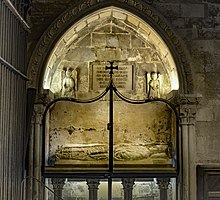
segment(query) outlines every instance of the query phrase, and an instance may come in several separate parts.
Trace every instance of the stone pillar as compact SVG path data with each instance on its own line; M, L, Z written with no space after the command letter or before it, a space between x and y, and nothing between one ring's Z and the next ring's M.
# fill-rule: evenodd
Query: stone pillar
M52 182L54 193L54 200L60 200L62 198L62 194L63 188L65 184L65 178L52 178Z
M87 183L89 191L89 200L98 200L98 189L100 182L98 179L87 179Z
M160 192L160 200L168 200L168 196L167 193L168 187L170 183L170 179L168 178L157 178L157 184L159 188Z
M34 178L39 179L37 180L41 181L41 171L42 147L42 117L44 110L44 106L41 104L37 104L34 106L34 110L35 122L33 127L34 129L34 151L34 156L33 160L34 170ZM40 199L41 191L41 184L36 181L34 181L34 199Z
M124 200L132 200L132 192L135 179L133 178L124 178L123 177L122 182L124 193Z
M32 200L33 198L33 186L34 180L32 178L34 175L34 168L33 164L34 156L34 127L35 121L34 117L32 117L32 121L31 122L32 126L30 127L32 127L31 132L29 136L29 142L28 146L29 144L28 151L28 177L31 177L26 181L27 183L27 198L28 200Z
M192 95L184 95L180 100L180 123L181 135L180 135L182 142L181 153L182 157L181 170L181 175L182 195L182 199L187 200L195 200L196 198L196 166L195 161L196 143L195 128L196 106L198 104L200 97L196 97Z

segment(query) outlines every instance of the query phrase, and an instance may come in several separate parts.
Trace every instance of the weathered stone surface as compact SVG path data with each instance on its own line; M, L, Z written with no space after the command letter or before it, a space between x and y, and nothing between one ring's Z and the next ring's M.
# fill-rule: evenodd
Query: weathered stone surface
M128 161L131 165L134 160L143 160L144 164L153 164L152 161L158 159L163 163L170 164L170 159L172 156L169 151L172 145L175 149L175 120L172 111L163 103L155 103L144 105L140 105L138 108L120 101L115 101L115 108L118 112L115 115L115 123L114 156L115 162L120 161ZM56 103L50 113L49 130L48 134L50 139L48 144L49 150L49 159L53 158L56 151L56 157L57 161L64 160L93 161L97 164L107 160L108 156L108 132L106 126L108 119L108 111L105 100L94 104L88 104L84 105L67 102ZM128 124L129 121L133 122Z
M181 4L180 7L181 7L180 14L181 12L181 17L205 17L205 5L203 4Z
M96 58L95 53L91 48L83 47L77 47L73 49L70 49L68 53L66 54L65 59L71 61L94 61Z

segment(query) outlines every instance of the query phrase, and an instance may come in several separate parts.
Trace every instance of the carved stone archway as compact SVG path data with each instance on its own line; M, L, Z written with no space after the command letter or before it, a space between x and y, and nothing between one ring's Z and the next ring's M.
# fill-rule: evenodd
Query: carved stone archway
M30 79L28 87L37 89L40 96L43 92L42 81L48 59L52 50L63 33L74 24L87 15L97 10L111 6L121 8L130 12L137 16L150 25L161 37L167 45L174 59L177 68L180 86L179 91L180 94L185 94L184 96L179 98L178 104L181 108L182 119L181 122L182 132L180 136L184 140L182 154L184 151L183 165L187 165L187 168L184 168L182 177L187 176L187 178L181 182L183 182L183 191L185 199L190 199L189 178L194 179L196 178L191 176L195 171L193 164L193 155L190 150L192 150L194 139L193 139L195 131L194 126L195 113L193 109L198 102L196 97L187 94L194 94L193 72L190 61L190 57L184 44L179 37L175 33L171 26L169 26L165 19L153 8L142 0L114 0L116 1L108 0L104 0L100 1L96 0L83 0L85 1L80 1L73 7L69 9L57 18L43 34L34 51L30 60L28 68L28 76ZM192 188L195 189L195 180L191 180L194 182ZM41 134L39 130L36 130L39 136ZM190 140L190 145L186 142Z

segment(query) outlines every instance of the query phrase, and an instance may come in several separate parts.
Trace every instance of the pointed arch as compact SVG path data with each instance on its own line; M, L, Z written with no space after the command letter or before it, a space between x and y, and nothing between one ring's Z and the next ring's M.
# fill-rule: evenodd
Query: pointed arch
M62 35L74 24L75 24L86 16L98 10L113 6L127 11L138 17L151 26L155 31L163 40L169 49L176 65L180 85L179 89L180 93L193 93L194 89L193 78L193 72L190 66L190 58L188 54L187 50L180 38L176 35L172 28L164 18L155 10L149 5L143 1L139 0L135 0L127 1L123 0L110 1L112 0L98 1L92 0L88 1L80 1L73 7L69 9L58 17L45 32L42 36L35 49L30 60L28 70L28 77L30 78L29 87L33 87L38 89L40 93L43 81L42 81L45 70L46 64L53 48L54 48L57 43Z

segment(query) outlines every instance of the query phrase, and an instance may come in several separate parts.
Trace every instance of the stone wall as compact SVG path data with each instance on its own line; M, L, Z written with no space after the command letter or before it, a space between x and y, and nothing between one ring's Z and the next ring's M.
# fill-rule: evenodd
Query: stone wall
M199 164L220 164L220 158L219 154L220 148L219 144L220 140L219 130L220 126L220 83L219 79L220 71L220 66L219 62L220 58L220 2L217 0L190 0L186 1L178 0L159 0L157 1L145 1L148 3L159 13L163 16L168 23L172 26L174 31L178 34L183 41L190 55L190 60L192 67L194 82L194 94L202 94L202 98L197 108L196 115L195 132L194 136L195 140L193 144L195 152L195 159L193 162L194 169ZM47 6L37 7L40 1L33 0L33 9L38 8L38 12L33 12L31 17L34 19L38 19L46 13L53 13L53 17L48 15L47 22L44 20L33 20L33 30L29 37L30 51L32 53L34 45L43 33L45 27L46 27L55 19L55 12L57 17L64 9L56 10L49 6L49 3L41 3ZM66 1L66 5L70 4Z
M220 103L219 97L220 93L220 83L219 79L220 71L220 66L219 62L220 56L220 5L218 1L211 0L203 1L187 1L162 0L158 1L153 1L152 6L165 17L167 21L171 23L175 31L184 41L191 55L192 64L195 75L195 93L200 93L203 97L198 108L197 116L196 131L197 161L199 163L215 163L220 162L220 158L218 153L220 149L218 143L220 139L218 132L220 125L219 107ZM59 4L53 2L53 6L50 6L52 2L48 1L42 2L34 0L32 10L32 31L29 37L29 44L36 44L36 42L47 26L71 3L66 1L61 8ZM40 17L44 15L44 19Z
M196 118L196 164L209 163L220 163L220 157L218 153L220 150L219 142L220 142L219 130L220 126L220 117L219 113L220 99L220 83L219 79L220 73L220 66L219 62L220 56L220 5L219 1L192 1L187 4L181 1L157 1L153 6L166 17L174 27L176 32L179 34L186 44L191 56L192 61L195 74L194 78L195 80L195 93L198 93L202 95L202 99L198 107Z

